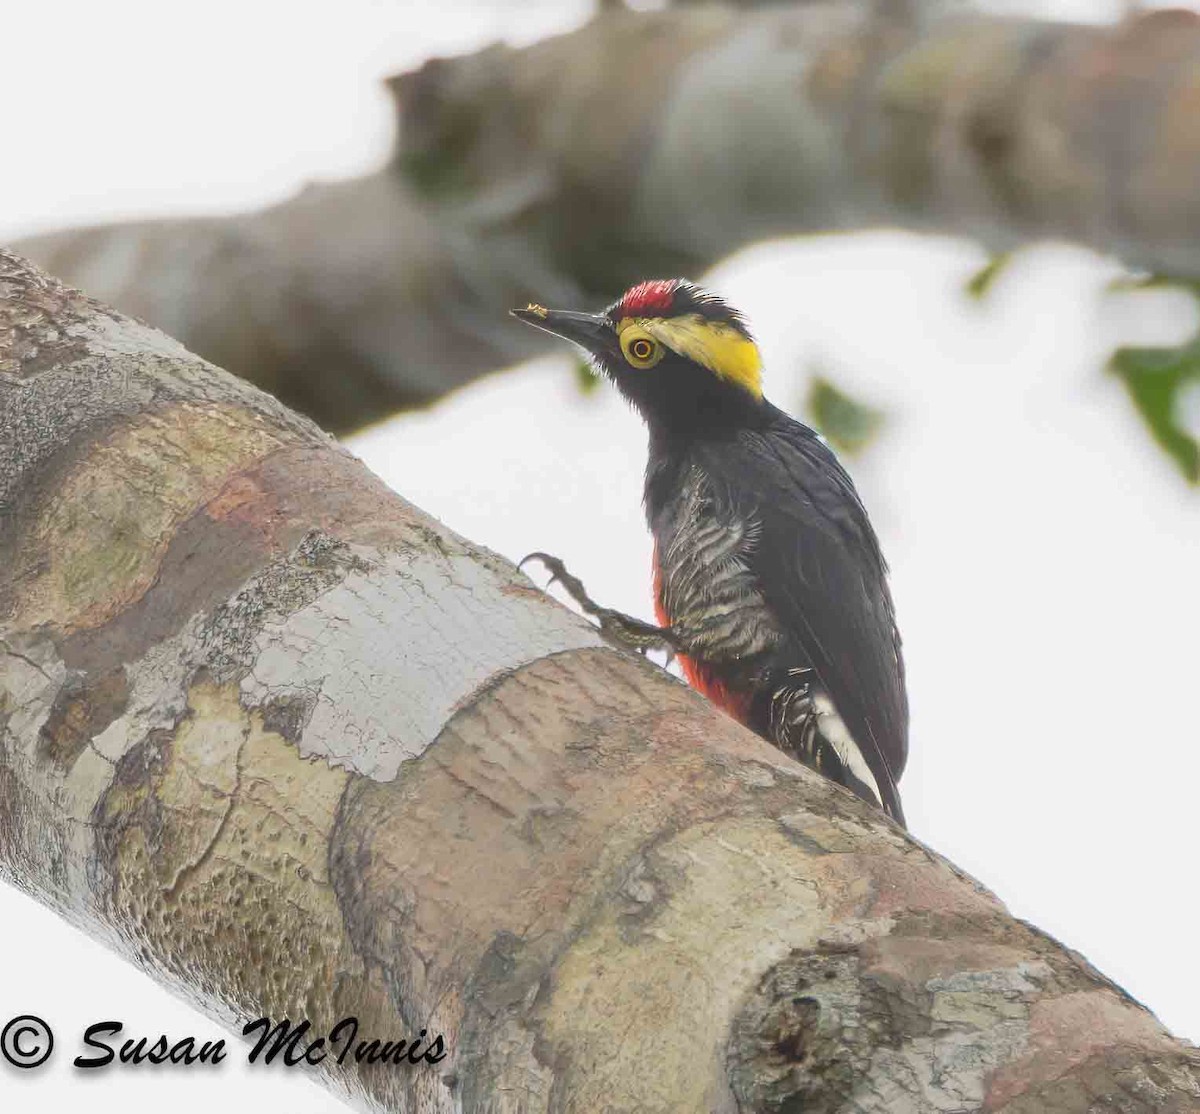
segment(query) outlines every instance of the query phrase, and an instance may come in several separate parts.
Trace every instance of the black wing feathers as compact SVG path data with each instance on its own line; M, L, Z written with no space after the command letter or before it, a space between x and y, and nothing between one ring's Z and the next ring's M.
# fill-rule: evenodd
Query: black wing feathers
M705 471L742 515L751 515L762 525L758 542L746 558L765 600L829 694L876 777L882 792L896 798L895 785L906 764L908 711L899 636L880 546L851 480L830 449L810 429L778 410L766 429L740 431L732 451L728 443L701 463Z

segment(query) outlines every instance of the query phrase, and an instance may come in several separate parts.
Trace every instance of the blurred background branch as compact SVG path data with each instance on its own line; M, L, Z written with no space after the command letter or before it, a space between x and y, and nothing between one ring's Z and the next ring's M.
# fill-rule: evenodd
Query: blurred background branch
M1041 237L1065 238L1119 255L1130 265L1184 276L1200 272L1200 114L1200 17L1161 10L1102 27L988 16L955 5L846 2L717 6L685 4L655 13L607 4L581 30L520 49L495 46L465 57L434 61L390 81L400 127L394 155L386 169L359 179L310 187L283 205L237 217L137 222L40 236L18 243L19 250L75 285L155 324L340 433L356 429L540 350L539 334L511 327L502 310L528 300L595 305L646 274L697 273L745 244L780 234L892 224L971 235L998 251Z

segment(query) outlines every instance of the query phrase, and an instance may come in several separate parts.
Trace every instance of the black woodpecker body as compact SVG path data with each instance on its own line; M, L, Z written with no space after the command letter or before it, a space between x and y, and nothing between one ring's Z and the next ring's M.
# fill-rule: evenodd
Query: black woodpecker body
M650 431L644 507L655 542L655 599L663 635L678 654L688 681L726 711L783 750L905 823L896 786L906 762L908 711L900 643L880 545L849 476L819 436L762 397L760 355L741 316L720 299L682 279L640 283L602 314L595 315L530 307L515 316L580 345L641 413Z

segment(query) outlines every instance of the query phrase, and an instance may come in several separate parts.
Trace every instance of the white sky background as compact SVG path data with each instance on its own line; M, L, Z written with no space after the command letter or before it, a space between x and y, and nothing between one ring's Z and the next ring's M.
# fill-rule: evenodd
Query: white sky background
M1148 438L1103 362L1116 343L1176 343L1197 324L1190 301L1172 292L1105 295L1115 265L1072 247L1039 247L1020 254L981 306L963 296L963 282L985 259L974 244L877 232L761 246L725 263L706 279L748 314L766 354L768 394L794 412L813 367L890 414L884 437L850 465L885 542L905 642L913 713L912 760L901 787L913 832L994 889L1013 910L1084 953L1182 1035L1200 1040L1200 978L1195 974L1195 795L1200 776L1196 665L1200 625L1198 500ZM502 35L519 43L570 26L589 9L582 1L481 3L344 0L337 5L221 0L183 7L142 0L14 5L4 12L5 61L0 70L0 240L72 223L156 214L233 211L281 200L306 180L355 174L381 160L391 137L390 111L375 79L439 53L473 50ZM351 443L393 486L461 532L516 559L535 547L560 553L602 601L647 615L649 544L639 511L644 438L639 422L609 390L582 397L564 355L482 381L425 414L396 418ZM343 1106L290 1073L246 1069L237 1048L219 1071L111 1070L84 1074L68 1066L87 1023L120 1017L131 1035L219 1037L222 1031L16 890L1 889L0 1022L22 1011L43 1015L60 1034L56 1059L37 1073L0 1068L0 1107L53 1109L84 1099L94 1111L261 1112L332 1114ZM1122 5L1072 0L1054 9L1076 18L1111 18Z

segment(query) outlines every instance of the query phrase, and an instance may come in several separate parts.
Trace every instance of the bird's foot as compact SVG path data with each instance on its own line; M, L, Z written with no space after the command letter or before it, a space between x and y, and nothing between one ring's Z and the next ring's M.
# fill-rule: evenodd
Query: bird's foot
M584 613L596 619L602 636L610 643L645 655L652 650L659 650L665 653L669 662L678 650L673 632L669 629L649 623L610 608L599 606L587 593L581 581L567 570L561 559L542 552L534 552L523 558L518 567L523 568L526 563L536 560L551 574L547 587L557 581Z

